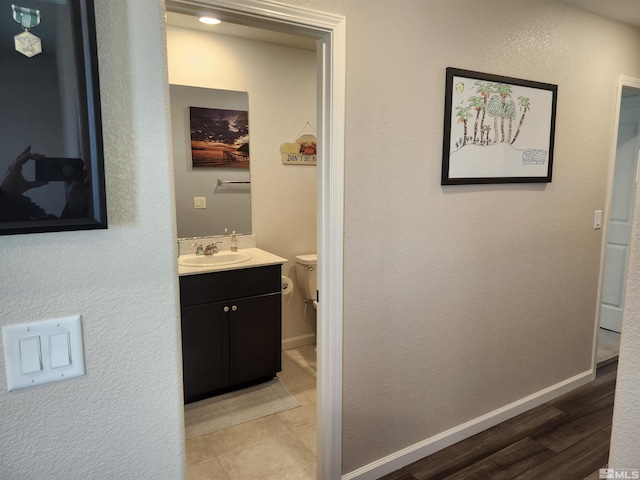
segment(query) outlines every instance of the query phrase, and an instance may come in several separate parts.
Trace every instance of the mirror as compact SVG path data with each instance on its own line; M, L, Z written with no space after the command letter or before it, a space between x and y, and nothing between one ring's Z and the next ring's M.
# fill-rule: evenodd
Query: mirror
M170 85L171 124L172 128L177 235L181 238L220 235L234 231L239 234L251 234L251 192L248 145L248 93L178 85Z
M0 90L0 143L2 147L0 160L0 234L107 228L100 111L93 0L16 0L12 2L0 2Z

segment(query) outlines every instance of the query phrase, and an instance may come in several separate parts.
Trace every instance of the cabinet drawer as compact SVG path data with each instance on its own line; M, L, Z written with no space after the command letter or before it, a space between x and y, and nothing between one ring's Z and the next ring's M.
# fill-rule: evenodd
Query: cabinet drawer
M182 307L239 298L281 292L281 265L271 265L267 266L184 276L179 277L180 289L180 302Z

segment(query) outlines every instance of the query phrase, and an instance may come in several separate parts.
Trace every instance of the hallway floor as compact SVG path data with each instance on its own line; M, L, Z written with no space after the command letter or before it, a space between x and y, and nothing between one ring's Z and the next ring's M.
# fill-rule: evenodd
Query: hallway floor
M187 463L187 480L194 480L316 480L316 380L306 364L296 361L314 356L313 345L283 352L282 363L283 370L277 375L302 406L297 408L251 421L223 430L191 439L186 441Z
M431 479L464 480L485 478L511 480L590 480L599 478L599 469L605 467L608 459L616 377L617 361L598 369L596 380L542 405L409 465L381 478L385 480L426 480Z

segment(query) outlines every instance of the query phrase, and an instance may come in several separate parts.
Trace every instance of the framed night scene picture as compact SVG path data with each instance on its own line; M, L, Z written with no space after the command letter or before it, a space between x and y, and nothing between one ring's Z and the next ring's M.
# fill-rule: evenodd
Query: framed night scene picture
M213 108L189 107L192 163L193 168L202 167L250 168L249 146L248 111L240 110L229 110Z
M441 185L465 184L551 182L552 171L557 92L557 85L543 83L447 67L446 74L444 129L442 172Z

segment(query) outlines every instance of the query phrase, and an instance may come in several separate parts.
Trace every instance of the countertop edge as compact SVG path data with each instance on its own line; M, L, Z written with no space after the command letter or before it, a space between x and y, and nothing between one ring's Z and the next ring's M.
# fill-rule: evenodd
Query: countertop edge
M266 251L259 248L245 248L237 250L240 252L246 252L251 254L252 258L245 262L219 266L213 266L193 267L178 265L178 276L186 276L235 270L282 264L286 263L288 260Z

